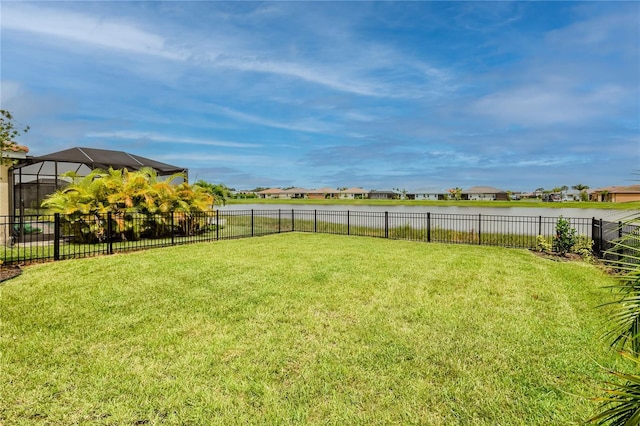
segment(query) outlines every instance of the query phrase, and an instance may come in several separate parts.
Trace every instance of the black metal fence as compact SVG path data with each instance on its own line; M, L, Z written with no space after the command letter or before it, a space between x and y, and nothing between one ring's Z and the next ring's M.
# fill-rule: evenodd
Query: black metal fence
M0 260L7 264L49 261L83 257L199 242L258 236L292 231L375 237L418 241L486 245L531 249L536 247L538 235L551 242L555 233L558 217L386 212L343 211L279 209L275 210L242 210L216 211L187 214L178 212L158 214L95 214L80 216L50 215L24 216L16 218L0 217L0 253ZM567 218L577 234L594 240L594 252L601 257L624 233L639 232L637 227L621 227L617 224L594 219L580 218Z
M594 242L594 253L598 256L608 260L619 261L637 256L640 252L640 226L619 222L610 222L602 220L594 220L592 233ZM623 244L615 244L619 242L623 242Z

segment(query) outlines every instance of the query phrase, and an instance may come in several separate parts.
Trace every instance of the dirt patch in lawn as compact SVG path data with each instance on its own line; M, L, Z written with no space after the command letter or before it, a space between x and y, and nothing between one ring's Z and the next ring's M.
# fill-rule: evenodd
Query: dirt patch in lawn
M22 273L22 270L17 266L0 266L0 282L3 282L12 278L14 278L18 276Z

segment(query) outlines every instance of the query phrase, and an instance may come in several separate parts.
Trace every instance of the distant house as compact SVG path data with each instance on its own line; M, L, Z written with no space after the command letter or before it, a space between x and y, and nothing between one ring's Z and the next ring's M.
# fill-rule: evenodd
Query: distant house
M407 198L411 200L441 200L444 198L442 193L437 193L433 192L431 193L421 192L418 192L414 193L409 193L407 194Z
M296 188L292 188L284 190L283 191L284 197L280 197L282 198L295 199L300 199L307 198L307 195L309 191L308 189L295 187Z
M628 186L614 186L595 189L590 192L590 201L609 202L623 202L640 201L640 185L632 185Z
M332 188L326 187L321 188L309 190L307 193L307 197L310 199L332 199L339 198L341 191Z
M508 200L508 195L506 191L492 187L484 186L475 186L462 191L462 199L467 200Z
M306 198L307 194L309 191L308 189L300 188L292 188L286 189L274 188L270 188L259 192L257 194L260 198L273 199L299 199Z
M362 199L367 198L369 192L361 188L357 188L353 187L355 188L349 188L340 192L340 198L349 199Z
M257 194L259 198L268 199L276 199L281 198L281 194L283 193L283 190L278 188L271 188L257 192Z
M396 192L392 191L383 191L371 190L369 193L369 199L396 199L401 195Z

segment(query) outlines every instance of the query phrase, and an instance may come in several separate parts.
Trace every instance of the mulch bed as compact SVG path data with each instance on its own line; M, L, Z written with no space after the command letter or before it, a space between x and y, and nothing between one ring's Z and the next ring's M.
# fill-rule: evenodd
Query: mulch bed
M18 276L22 273L22 270L17 266L0 266L0 282L3 282L12 278L14 278Z
M540 252L535 250L531 250L536 256L551 260L560 262L579 261L583 260L581 256L577 254L573 253L568 253L564 255L560 255L556 253L550 253Z

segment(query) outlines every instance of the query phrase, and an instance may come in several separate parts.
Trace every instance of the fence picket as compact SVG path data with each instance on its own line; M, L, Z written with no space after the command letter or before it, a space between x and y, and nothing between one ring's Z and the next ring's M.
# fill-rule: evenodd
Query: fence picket
M513 216L417 213L349 211L316 211L291 209L291 227L283 226L282 210L256 210L215 211L215 233L211 228L213 218L211 212L191 213L171 213L151 215L134 214L116 217L110 213L103 215L95 214L71 218L58 214L47 216L0 217L0 229L6 229L9 234L5 247L0 246L0 260L7 264L82 257L202 241L249 237L292 231L326 233L359 236L370 236L432 242L494 245L529 249L535 247L536 236L541 235L549 239L554 237L557 218L537 216ZM625 235L640 230L638 226L620 226L623 224L592 218L568 218L578 233L593 239L596 256L605 256L616 241ZM99 232L92 237L91 232Z

